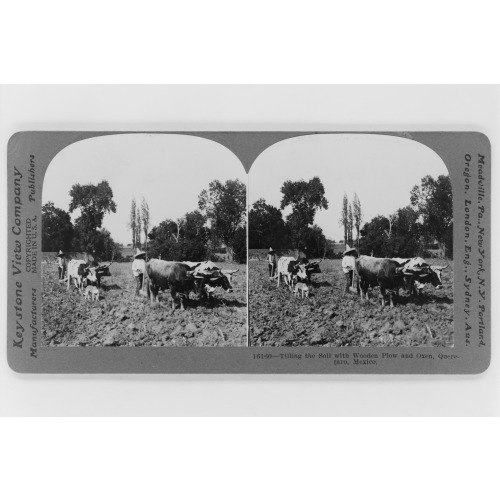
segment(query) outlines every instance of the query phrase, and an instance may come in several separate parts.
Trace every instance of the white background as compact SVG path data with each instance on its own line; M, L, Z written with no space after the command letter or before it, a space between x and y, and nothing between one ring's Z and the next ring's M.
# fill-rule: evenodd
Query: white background
M257 83L448 82L478 83L499 81L497 4L488 0L405 3L395 0L345 2L332 0L257 0L235 4L234 0L190 1L147 0L143 2L90 0L70 5L66 0L0 2L1 80L12 83L145 83ZM461 499L498 497L498 426L496 421L340 419L318 420L134 420L1 421L0 428L0 493L7 499L172 498L261 499L266 498ZM23 129L185 129L198 127L283 130L306 129L479 130L489 135L493 145L493 193L500 193L495 159L499 128L498 89L411 88L281 89L116 89L0 91L0 160L4 165L6 141L12 132ZM499 415L498 306L498 267L493 259L493 360L489 371L476 377L385 376L353 377L223 377L23 376L12 373L6 366L5 333L0 336L0 415L54 414L194 414ZM0 324L5 325L5 277L0 288ZM494 225L499 213L497 200L493 196ZM498 235L493 233L493 256L498 248ZM5 232L5 216L0 218L0 231ZM1 195L6 196L6 183L0 183ZM5 248L0 245L0 255L6 263Z
M494 159L498 125L499 93L496 87L347 86L305 87L282 86L264 87L84 87L4 87L1 92L0 109L0 155L5 179L6 144L11 134L21 130L346 130L480 131L491 137ZM493 307L493 363L484 374L473 376L296 376L240 376L56 375L23 375L12 372L6 363L5 330L0 341L0 414L9 415L316 415L500 415L500 368L495 329L499 317ZM492 304L498 303L498 267L493 267ZM0 324L6 325L6 288L4 275L1 290L2 317ZM492 254L498 247L498 235L493 232ZM493 212L498 215L498 199L493 196ZM493 176L493 193L498 192L498 178ZM6 247L1 246L2 260L7 262ZM6 218L2 217L2 232L6 235ZM6 181L1 187L6 200Z

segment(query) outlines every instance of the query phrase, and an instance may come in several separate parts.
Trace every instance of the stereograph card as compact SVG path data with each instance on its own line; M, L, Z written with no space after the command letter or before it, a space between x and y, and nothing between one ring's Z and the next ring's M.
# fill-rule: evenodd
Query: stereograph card
M491 150L488 138L479 132L84 132L27 131L14 134L8 144L8 295L7 356L12 370L28 373L196 373L451 374L480 373L489 367L491 346L490 259L491 221Z

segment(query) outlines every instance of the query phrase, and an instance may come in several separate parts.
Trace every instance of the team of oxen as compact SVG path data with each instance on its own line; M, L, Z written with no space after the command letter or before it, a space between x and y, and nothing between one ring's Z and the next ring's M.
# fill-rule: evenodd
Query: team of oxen
M171 295L172 310L176 308L176 301L178 297L180 304L180 309L184 311L184 303L192 291L200 300L211 300L217 288L221 288L227 292L233 292L232 276L238 270L226 270L222 269L210 261L200 262L176 262L157 259L150 259L146 264L146 273L147 293L151 301L151 305L159 302L158 292L169 290ZM111 276L110 267L112 263L100 265L94 262L74 259L69 261L67 265L67 289L69 290L72 283L81 293L85 293L85 297L90 297L89 291L93 292L91 297L98 297L102 278Z
M363 255L355 260L355 275L358 281L357 288L362 300L368 299L368 288L373 287L379 287L382 307L386 305L387 300L393 308L396 299L399 295L400 289L406 290L412 297L421 295L422 291L426 284L431 284L437 289L442 288L442 271L449 266L429 265L425 260L419 257L407 258L379 258ZM279 288L281 280L292 290L294 283L301 282L310 284L312 274L321 273L319 265L323 259L316 261L299 260L293 257L279 257L275 277Z

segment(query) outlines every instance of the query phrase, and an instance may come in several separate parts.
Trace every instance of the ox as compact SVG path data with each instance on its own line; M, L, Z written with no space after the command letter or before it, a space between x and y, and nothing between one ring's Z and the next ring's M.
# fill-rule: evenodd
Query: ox
M95 272L97 280L97 286L100 287L101 279L101 278L106 277L110 277L111 275L109 268L113 262L112 260L110 263L105 265L106 264L99 265L95 268Z
M181 311L184 311L184 300L189 296L189 292L195 290L195 282L193 274L188 265L179 262L165 261L158 259L151 259L146 264L146 270L149 280L151 306L155 301L159 303L158 295L159 291L169 289L172 297L172 310L175 310L175 296L179 294L180 306Z
M402 268L395 260L384 258L378 258L366 256L361 256L355 261L356 272L359 277L359 284L361 295L361 300L368 297L367 293L369 286L379 286L382 302L382 307L385 306L387 295L388 294L390 298L390 306L394 307L394 300L393 296L398 294L399 288L404 287L404 282Z
M429 283L437 289L442 288L442 271L447 268L449 264L445 266L430 265L421 258L419 257L415 257L406 262L403 268L405 287L410 293L410 295L421 295L422 290L427 283Z
M318 274L322 272L319 266L323 259L315 261L309 261L306 259L302 259L302 265L303 263L305 267L306 279L306 283L309 284L311 283L311 278L312 274Z
M89 283L93 285L97 285L97 276L95 272L96 268L87 263L83 260L70 260L68 264L67 273L67 288L69 291L72 280L74 282L75 286L79 291L83 290L84 285Z
M293 257L282 257L278 260L277 271L277 286L280 287L281 276L283 276L283 279L286 285L291 289L295 278L299 279L299 278L305 282L308 278L306 271L306 265L299 263L301 262Z
M187 261L182 263L189 267L195 281L194 285L195 291L199 298L207 299L211 299L217 287L223 288L226 292L233 292L232 281L232 275L239 270L226 270L218 268L212 261L200 262L189 262Z

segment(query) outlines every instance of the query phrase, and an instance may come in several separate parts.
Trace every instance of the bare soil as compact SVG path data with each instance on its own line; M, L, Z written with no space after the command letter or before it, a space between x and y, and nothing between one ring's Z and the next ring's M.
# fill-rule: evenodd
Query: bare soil
M275 280L269 280L267 263L255 260L249 261L249 332L251 346L357 346L361 347L418 346L452 346L454 341L453 322L453 262L427 258L427 263L442 265L449 263L450 267L442 273L443 289L437 290L427 283L420 298L410 298L408 292L401 290L398 302L394 308L387 306L381 308L378 287L369 290L370 301L362 302L356 293L342 297L345 281L341 266L341 260L324 260L320 266L323 273L313 275L309 298L298 298L282 283L278 289Z
M184 311L171 310L169 291L160 294L160 303L151 307L148 297L134 297L135 285L130 263L113 263L110 269L112 276L102 279L101 296L99 301L87 301L73 285L67 292L66 282L59 283L57 269L55 263L42 263L42 341L44 345L57 346L245 346L247 342L247 313L246 266L236 264L224 265L240 271L233 275L233 293L228 293L219 288L210 302L199 301L192 293Z

